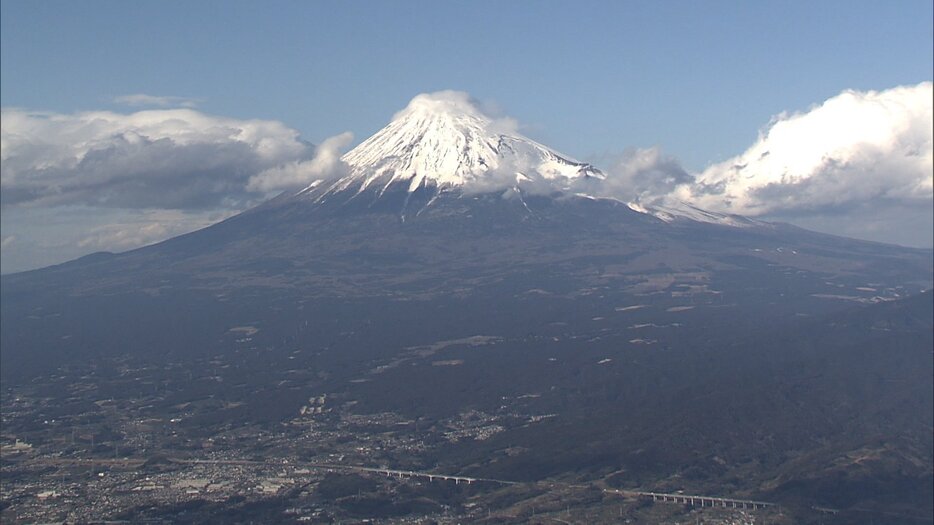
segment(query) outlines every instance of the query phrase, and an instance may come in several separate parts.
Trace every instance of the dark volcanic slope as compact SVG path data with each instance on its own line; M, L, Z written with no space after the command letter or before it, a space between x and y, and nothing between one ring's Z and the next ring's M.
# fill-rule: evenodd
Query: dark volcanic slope
M375 199L338 195L318 205L296 197L278 200L203 230L120 255L97 254L64 265L2 277L3 377L8 380L62 359L83 360L102 352L185 353L221 350L226 330L245 323L262 327L273 345L283 342L276 332L292 333L310 319L319 338L332 338L352 327L357 335L407 345L491 331L528 331L538 323L574 320L582 311L649 301L675 307L715 303L723 308L716 317L732 323L758 322L758 315L780 316L831 310L851 302L912 293L931 286L931 252L836 238L776 224L737 228L685 221L668 224L615 202L573 197L567 198L440 195L429 208L421 205L437 195L400 192ZM328 333L330 325L341 327L338 333ZM455 312L439 318L432 312Z

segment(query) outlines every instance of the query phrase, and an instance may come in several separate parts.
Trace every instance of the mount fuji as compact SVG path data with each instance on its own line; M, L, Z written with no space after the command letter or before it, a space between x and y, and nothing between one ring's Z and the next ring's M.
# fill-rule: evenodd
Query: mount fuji
M119 304L118 298L196 296L224 312L241 293L280 302L291 296L334 299L447 300L452 296L478 298L506 294L510 301L525 301L532 292L567 298L596 294L623 302L642 301L646 292L669 298L689 297L695 306L711 302L768 304L769 313L831 310L850 303L894 299L931 286L931 252L823 235L794 227L709 212L686 204L673 207L647 207L599 196L604 172L520 135L509 120L487 117L465 93L444 92L417 96L382 129L342 157L340 177L318 180L210 227L129 252L94 254L65 264L3 277L4 341L3 359L33 359L57 348L68 354L78 353L71 338L36 346L29 312L48 303L103 302L102 307ZM110 339L107 316L95 316L79 324L91 340ZM197 317L177 321L199 332ZM151 312L154 329L168 312ZM174 340L167 348L189 348L192 344Z
M504 198L514 198L523 203L523 195L557 195L597 199L606 175L595 167L552 149L522 135L509 118L495 119L483 113L467 94L453 90L418 95L383 128L341 158L349 173L333 181L316 180L296 194L317 204L333 198L345 202L356 200L372 203L387 194L406 192L400 211L400 219L434 204L436 198L444 194L471 195L501 191ZM755 222L742 217L709 212L679 201L675 206L648 206L632 203L630 209L668 221L680 219L744 226ZM418 209L409 208L410 200Z
M219 398L249 424L264 424L275 433L304 409L311 391L337 401L348 414L396 414L414 421L447 421L464 413L504 414L496 437L452 444L442 455L420 457L425 471L463 471L482 478L533 479L572 475L676 490L675 482L728 486L761 497L788 498L811 505L861 505L862 476L882 476L872 495L915 504L931 491L903 492L902 487L929 487L931 407L930 298L933 252L820 234L788 225L712 213L686 204L652 208L600 196L607 173L522 136L508 120L488 117L465 97L444 93L417 97L384 128L342 157L338 175L299 187L211 227L128 252L94 254L58 266L3 276L0 376L7 386L110 369L118 379L132 362L207 378L180 386L169 408ZM837 500L809 500L820 487L836 487L844 469L852 482ZM226 407L206 420L230 429ZM510 426L518 409L540 418ZM883 448L879 435L895 436Z
M534 182L548 181L557 188L566 188L577 179L592 177L603 179L605 175L591 166L554 151L515 132L507 120L495 120L482 113L463 93L443 92L418 96L386 126L343 157L352 170L350 174L329 187L327 193L352 188L362 191L374 185L384 191L393 184L405 183L410 193L422 188L436 188L440 191L461 188L486 189L504 180L487 180L498 175L505 176L507 187L518 187Z

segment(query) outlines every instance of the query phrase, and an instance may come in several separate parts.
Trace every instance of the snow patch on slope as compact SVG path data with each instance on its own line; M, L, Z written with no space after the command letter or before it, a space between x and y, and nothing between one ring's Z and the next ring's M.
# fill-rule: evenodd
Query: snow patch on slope
M680 220L685 220L738 227L762 226L766 223L738 215L713 212L699 208L683 201L677 201L662 205L643 206L632 202L628 204L631 209L652 215L666 222L672 222Z

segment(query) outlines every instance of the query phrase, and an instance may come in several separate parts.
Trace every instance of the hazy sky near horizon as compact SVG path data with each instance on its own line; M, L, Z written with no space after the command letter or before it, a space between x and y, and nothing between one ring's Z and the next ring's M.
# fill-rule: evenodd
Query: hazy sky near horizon
M934 10L930 1L712 2L675 1L349 2L9 1L0 4L0 104L4 107L3 273L60 262L92 251L128 249L200 227L255 203L259 197L244 189L250 177L279 163L308 157L307 145L352 132L349 148L380 128L416 94L447 89L465 91L489 108L518 120L524 134L579 159L610 166L632 152L655 148L698 176L751 150L779 115L806 113L849 90L867 94L931 81L934 61ZM812 206L741 208L828 232L921 246L932 244L924 187L899 201L909 191L885 192L886 209L866 211L873 195L860 192L859 201L828 202L826 213ZM157 123L137 117L132 128L148 130L133 138L121 135L121 163L146 158L152 167L117 185L103 173L115 163L93 144L126 131L125 126L101 131L90 115L108 112L125 116L146 110L178 111ZM96 152L93 175L61 169L54 181L61 198L39 197L27 179L37 172L39 155L61 155L79 150ZM931 147L922 131L926 107L910 121L912 151ZM224 125L248 129L253 139L229 144L212 134ZM74 191L69 178L96 176L95 183ZM41 138L24 146L9 138L27 136L25 130ZM865 225L853 223L854 213L878 215ZM55 136L57 150L42 150L46 136ZM170 126L183 121L184 134ZM182 145L180 136L198 138ZM901 170L905 163L884 164Z

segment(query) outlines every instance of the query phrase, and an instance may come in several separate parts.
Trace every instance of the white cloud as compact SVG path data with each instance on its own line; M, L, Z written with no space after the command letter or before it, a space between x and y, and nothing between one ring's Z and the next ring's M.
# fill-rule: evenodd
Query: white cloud
M133 107L162 107L160 108L174 107L193 108L197 106L198 100L190 98L173 96L157 96L139 93L140 94L133 94L118 96L113 99L113 103Z
M69 114L3 109L0 121L0 200L3 212L3 272L8 272L57 263L97 250L121 251L149 244L204 227L266 199L271 193L317 178L338 176L344 168L339 151L353 139L348 132L327 140L318 148L300 139L299 132L277 121L236 119L206 114L190 109L150 110L127 114L103 111Z
M188 109L154 110L125 114L104 111L64 114L3 109L0 130L0 146L2 150L2 169L0 179L3 206L43 206L84 205L101 207L171 209L241 208L259 197L245 187L250 177L280 164L306 159L313 154L313 148L301 140L297 131L277 121L241 120L210 115Z
M811 214L842 213L876 201L880 206L891 205L930 206L934 173L932 162L932 82L926 82L913 86L904 86L882 91L846 91L803 113L782 114L774 118L755 143L741 155L709 167L700 174L694 183L680 186L672 197L693 202L706 209L752 216L799 216Z
M442 90L434 92L417 94L403 110L396 112L393 116L392 121L401 119L414 112L426 111L433 113L449 113L457 115L468 115L482 118L488 121L488 129L493 132L508 135L515 135L519 133L520 125L516 119L502 115L499 107L493 102L482 102L475 99L466 92L454 90Z
M314 180L333 179L346 175L349 171L347 164L341 160L341 151L347 147L353 139L353 134L348 131L324 140L316 149L314 158L309 160L289 162L266 170L250 178L247 185L247 189L260 192L279 191L289 189L300 189L307 186Z
M466 92L453 90L443 90L429 93L422 93L414 97L404 109L395 113L392 119L394 121L401 119L413 112L426 111L432 113L441 113L464 114L479 117L486 117L481 110L479 102L474 99Z
M662 199L680 185L692 183L695 177L687 172L674 157L664 154L659 147L629 149L619 156L604 156L601 168L607 176L603 181L587 181L592 187L587 189L597 195L613 197L625 201L632 201L650 205Z

